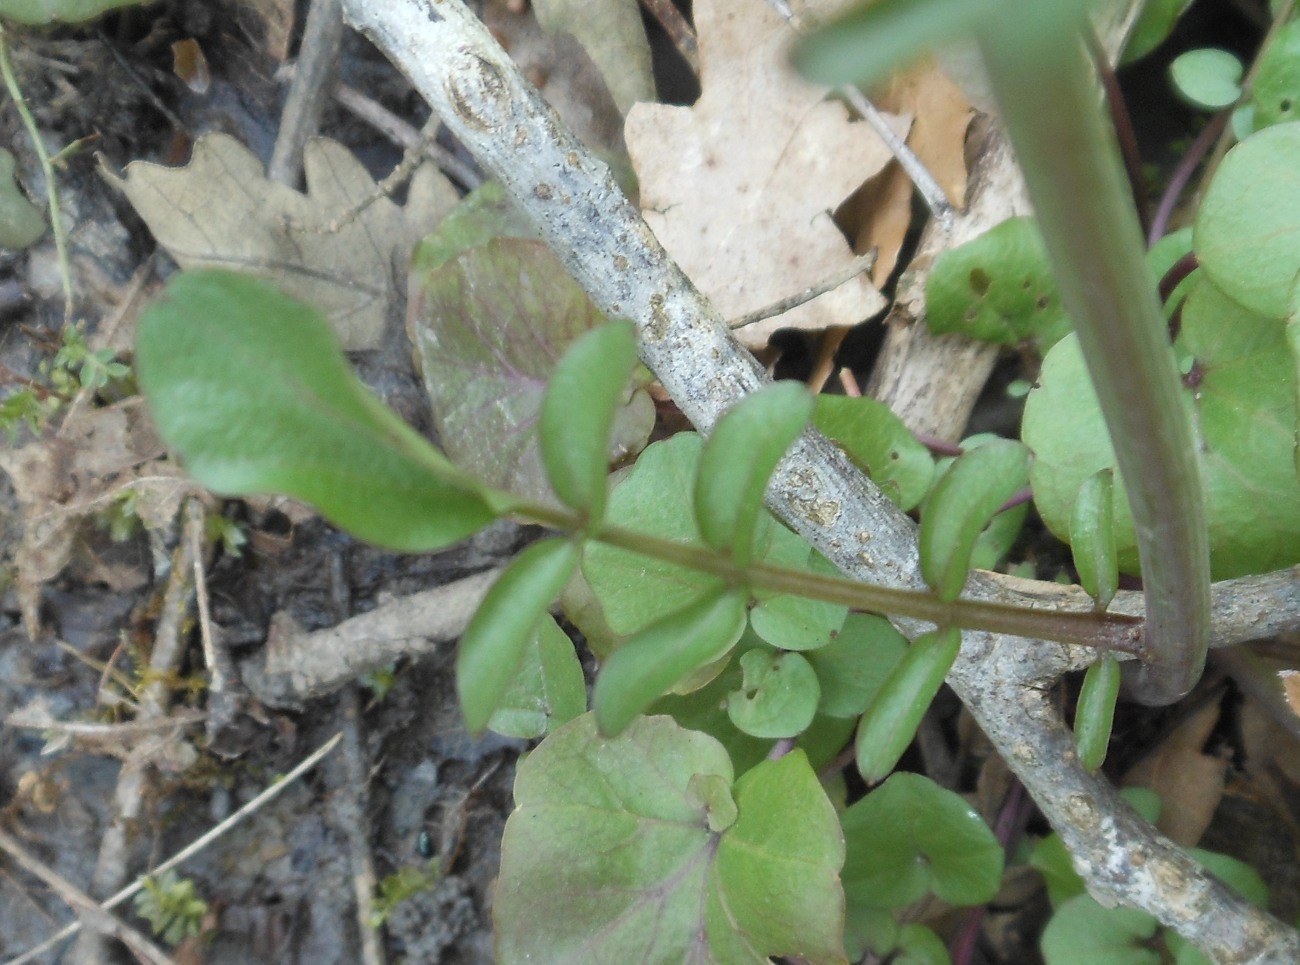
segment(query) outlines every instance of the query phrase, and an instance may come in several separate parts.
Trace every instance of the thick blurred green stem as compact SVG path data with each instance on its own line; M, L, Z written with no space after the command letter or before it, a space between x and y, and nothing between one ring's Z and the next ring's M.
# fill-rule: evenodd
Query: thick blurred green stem
M1146 266L1140 230L1111 130L1102 114L1092 66L1076 33L1042 23L1042 9L1030 4L986 27L980 38L991 83L1019 159L1053 264L1064 304L1072 317L1110 434L1136 526L1146 600L1148 660L1128 682L1132 696L1148 704L1172 703L1197 682L1204 666L1209 620L1209 559L1203 500L1191 429L1180 395L1179 378L1154 286Z

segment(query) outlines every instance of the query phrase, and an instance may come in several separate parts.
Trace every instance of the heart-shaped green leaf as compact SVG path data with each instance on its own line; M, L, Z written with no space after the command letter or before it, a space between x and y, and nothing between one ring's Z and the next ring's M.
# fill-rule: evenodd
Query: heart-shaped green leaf
M481 731L499 707L521 665L530 642L536 637L547 608L557 597L578 566L579 549L570 539L548 538L530 545L513 560L489 589L461 639L457 655L456 674L457 690L468 729L472 732Z
M738 566L745 566L754 559L754 539L769 478L783 456L811 418L814 401L803 385L795 382L776 382L746 396L719 419L703 448L694 489L694 507L701 536L711 547L731 554Z
M701 595L698 599L637 633L614 652L601 668L593 693L593 705L602 733L616 735L679 680L695 669L723 657L737 642L745 626L745 598L737 592L718 587Z
M1240 60L1229 51L1213 48L1199 48L1186 51L1177 57L1170 66L1170 76L1176 91L1193 106L1211 110L1218 110L1231 106L1242 96L1241 82L1243 67Z
M1009 440L995 439L968 450L956 459L935 485L924 506L919 536L922 575L944 600L955 600L960 594L969 572L973 548L986 525L1011 496L1024 487L1028 477L1028 453L1024 445Z
M583 335L566 351L552 375L542 403L540 418L541 455L552 487L560 499L573 508L587 513L592 520L599 520L604 510L610 433L619 406L628 404L630 392L629 380L636 361L635 331L631 322L609 323Z
M1041 948L1046 965L1077 965L1081 960L1090 965L1159 965L1162 957L1148 946L1158 927L1156 919L1146 912L1126 907L1104 908L1086 893L1071 898L1059 907L1048 923L1041 940ZM1081 950L1086 950L1086 959L1081 959Z
M640 718L617 738L603 737L589 714L557 730L521 764L514 789L517 808L507 822L495 908L499 962L631 961L759 963L786 954L820 965L842 965L843 900L837 875L844 857L836 814L801 752L758 764L731 788L734 773L723 747L709 736L683 729L667 717Z
M842 814L847 851L843 881L849 904L881 908L903 907L916 901L929 892L954 905L976 905L990 900L1000 888L1004 851L984 821L960 796L917 774L897 773Z
M836 717L855 718L862 714L877 695L889 675L908 650L908 641L885 619L876 615L854 613L848 617L839 633L827 646L808 652L806 656L817 675L821 693L819 712Z
M495 517L470 480L369 392L352 373L327 322L314 309L283 294L268 282L232 272L206 269L177 274L141 316L137 330L136 369L161 437L184 458L188 472L210 489L228 495L281 492L315 505L328 520L364 539L396 550L419 552L441 548L476 531Z
M753 649L742 655L740 661L743 677L741 687L727 696L727 713L738 729L753 736L766 739L795 737L810 725L816 712L820 696L817 676L806 659L798 653Z
M891 672L861 719L856 740L856 762L863 779L869 783L876 783L889 774L912 741L921 720L960 652L961 634L956 627L948 627L919 636Z

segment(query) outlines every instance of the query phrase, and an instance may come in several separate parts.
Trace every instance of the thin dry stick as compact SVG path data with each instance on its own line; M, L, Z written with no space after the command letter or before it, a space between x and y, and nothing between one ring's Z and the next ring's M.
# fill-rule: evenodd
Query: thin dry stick
M204 520L202 504L197 498L189 498L182 513L184 530L177 548L155 636L149 667L152 678L141 690L139 712L141 719L161 719L167 716L170 694L170 678L179 665L185 644L184 629L189 620L193 588L191 581L195 541L192 532L197 529L201 541ZM130 858L129 828L134 825L143 810L148 781L148 755L136 752L123 764L114 793L113 819L104 833L91 882L92 893L103 894L118 888L127 877ZM100 938L87 931L79 941L74 960L90 965L106 960L107 955Z
M90 896L40 860L7 831L0 829L0 848L6 852L22 867L46 884L64 901L80 914L82 921L88 922L102 937L111 937L120 940L144 961L158 965L176 965L174 960L142 933L116 918Z
M342 107L381 132L392 141L406 150L419 150L435 162L442 171L466 189L472 189L483 183L483 176L432 139L426 139L422 129L418 130L370 98L353 88L340 83L335 92L335 98ZM433 125L436 133L437 121L432 118L428 123Z
M362 965L384 965L385 957L378 929L372 926L375 876L366 821L369 777L362 732L360 701L355 684L347 687L342 694L343 738L343 765L346 783L338 802L337 812L347 838L358 928L361 939Z
M157 876L181 864L223 836L230 830L267 804L289 787L330 753L340 742L342 735L337 733L293 769L239 809L180 851L151 870L149 875ZM78 932L82 926L81 921L74 921L47 940L1 965L26 965ZM113 909L143 890L143 877L96 905L104 911Z
M312 0L306 19L295 72L281 117L281 124L268 168L268 180L292 186L298 182L301 171L303 149L308 139L318 131L322 113L327 100L344 30L339 0Z
M698 76L700 71L698 45L694 30L671 0L642 0L642 5L654 16L694 74Z
M869 252L856 258L846 267L817 285L727 322L728 327L735 330L766 319L780 315L838 288L859 275L872 269L877 259L878 251L874 249Z

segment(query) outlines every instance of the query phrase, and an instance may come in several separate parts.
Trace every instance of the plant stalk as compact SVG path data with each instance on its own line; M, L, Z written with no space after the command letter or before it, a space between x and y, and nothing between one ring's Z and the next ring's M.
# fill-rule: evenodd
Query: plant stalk
M565 509L529 504L515 504L511 513L523 519L589 538L626 550L717 576L733 584L742 584L757 590L797 595L864 611L900 615L941 626L950 625L1142 656L1141 619L1118 614L1040 610L975 600L942 601L932 592L885 587L837 576L758 563L739 568L729 557L701 545L674 541L619 527L601 526L588 530L581 515Z
M1133 698L1152 705L1171 703L1191 689L1203 671L1209 628L1209 567L1208 542L1199 470L1174 358L1144 256L1141 233L1111 130L1103 120L1093 72L1077 33L1043 27L1033 6L992 23L979 37L988 73L1024 173L1065 305L1070 314L1104 415L1134 518L1146 598L1148 660L1128 681Z

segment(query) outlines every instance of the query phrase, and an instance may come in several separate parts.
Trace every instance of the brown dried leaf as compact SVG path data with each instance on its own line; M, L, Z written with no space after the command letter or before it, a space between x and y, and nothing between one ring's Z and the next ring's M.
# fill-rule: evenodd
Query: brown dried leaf
M137 161L127 166L124 179L104 172L125 193L158 241L184 267L224 267L255 273L274 282L287 293L307 301L329 317L347 350L356 351L378 348L390 319L400 325L410 253L414 245L457 200L450 182L426 166L412 180L408 204L402 209L385 197L378 199L336 230L322 230L373 194L375 182L346 148L325 138L310 141L304 153L307 194L267 180L258 158L238 141L223 134L208 134L196 142L190 164L178 169Z
M533 8L542 27L550 33L563 32L570 34L581 44L601 73L620 111L626 113L635 102L655 100L655 89L650 49L637 0L604 0L594 3L589 0L534 0Z
M294 26L294 0L236 0L241 14L261 27L248 32L248 25L244 25L246 32L261 34L262 47L271 57L282 62L288 58Z
M1161 795L1162 807L1158 828L1182 847L1196 847L1223 797L1228 761L1203 753L1206 742L1218 721L1220 712L1219 704L1215 701L1181 723L1154 752L1129 771L1124 780L1124 784L1147 787Z
M639 179L645 218L668 251L726 318L736 318L819 284L848 266L855 255L830 216L844 199L891 160L887 147L866 124L852 122L844 105L826 99L827 89L801 80L788 65L788 49L794 35L783 19L766 5L700 0L694 7L700 46L702 95L692 108L637 103L629 113L624 134ZM883 308L885 299L861 275L798 308L739 330L736 335L751 349L763 348L774 331L783 328L821 329L855 323ZM905 135L909 119L895 118L895 130Z
M29 632L35 634L38 628L36 616L40 585L58 575L69 560L79 527L86 518L107 509L116 496L131 489L135 494L137 515L148 528L162 527L173 517L190 486L177 466L163 459L164 450L155 433L141 398L137 397L107 408L79 410L56 434L16 449L0 449L0 467L12 480L23 518L23 539L16 555L20 601Z

